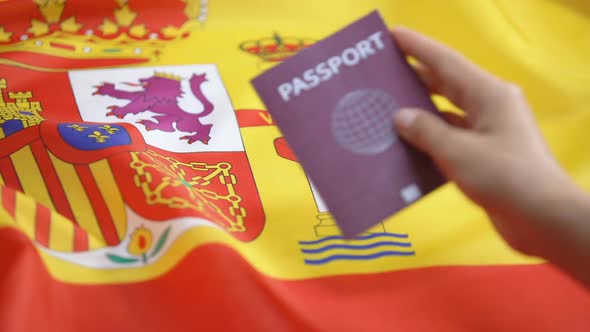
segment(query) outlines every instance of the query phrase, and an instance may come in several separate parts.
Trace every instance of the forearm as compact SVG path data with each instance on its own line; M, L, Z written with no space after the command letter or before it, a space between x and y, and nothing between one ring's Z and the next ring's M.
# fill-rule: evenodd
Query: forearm
M539 255L580 281L590 289L590 196L571 182L564 188L555 188L554 198L547 202L547 206L539 207L539 230L544 240L544 245L539 245L535 250L535 254Z

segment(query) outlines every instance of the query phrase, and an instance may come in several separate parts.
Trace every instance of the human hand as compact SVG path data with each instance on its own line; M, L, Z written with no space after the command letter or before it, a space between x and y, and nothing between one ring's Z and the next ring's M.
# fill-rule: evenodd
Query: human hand
M394 123L397 131L406 141L427 153L450 180L454 181L465 194L486 211L498 231L512 247L522 252L556 260L563 266L574 262L561 262L572 258L556 255L572 242L590 242L590 238L579 237L584 233L588 235L588 223L581 225L570 210L584 209L589 218L588 199L572 182L554 159L541 136L525 98L519 87L494 76L478 67L453 50L424 36L405 28L395 28L393 35L399 46L406 54L418 60L414 68L431 93L443 95L466 113L465 117L454 113L443 113L447 121L428 112L412 109L401 110L395 114Z

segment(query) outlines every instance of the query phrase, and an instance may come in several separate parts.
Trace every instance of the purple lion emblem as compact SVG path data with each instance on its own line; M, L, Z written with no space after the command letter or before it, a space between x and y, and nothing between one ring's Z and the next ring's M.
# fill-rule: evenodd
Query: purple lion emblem
M189 144L199 141L205 144L209 143L212 124L201 124L201 118L212 113L214 109L213 105L202 92L201 85L207 81L206 74L193 74L189 81L192 93L202 104L204 108L200 113L189 113L179 107L177 100L182 94L180 78L157 73L151 77L139 79L139 83L123 83L130 86L141 86L143 90L134 92L117 90L112 83L102 83L92 95L103 95L121 99L129 100L129 103L123 106L109 106L107 116L115 116L122 119L128 114L137 114L148 110L158 114L150 120L141 120L137 122L145 126L146 130L158 130L166 132L173 132L177 130L188 133L196 133L180 137L187 140Z

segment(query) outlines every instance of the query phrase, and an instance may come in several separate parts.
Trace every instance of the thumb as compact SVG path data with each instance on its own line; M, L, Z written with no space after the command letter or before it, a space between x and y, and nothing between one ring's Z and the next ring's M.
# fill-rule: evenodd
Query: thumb
M428 154L433 158L444 157L444 147L448 145L449 138L454 134L454 129L441 118L431 113L418 109L407 108L398 110L394 115L394 124L398 134L411 144Z

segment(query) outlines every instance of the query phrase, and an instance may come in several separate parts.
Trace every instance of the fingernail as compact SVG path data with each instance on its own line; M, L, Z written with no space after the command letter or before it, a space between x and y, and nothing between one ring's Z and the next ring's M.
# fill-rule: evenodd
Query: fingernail
M394 122L399 126L405 128L411 126L415 119L417 115L417 111L413 109L405 108L403 108L394 114Z

